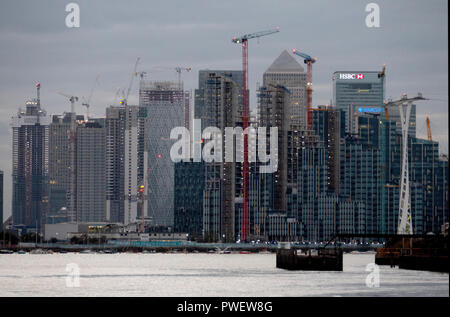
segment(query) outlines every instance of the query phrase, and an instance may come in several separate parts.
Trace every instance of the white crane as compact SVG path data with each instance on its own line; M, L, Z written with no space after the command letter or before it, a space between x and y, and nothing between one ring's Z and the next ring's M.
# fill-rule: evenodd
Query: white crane
M86 108L86 121L90 120L89 119L89 112L90 104L93 93L95 86L98 82L99 75L97 75L95 81L95 82L91 89L89 96L87 100L86 99L83 95L82 100L83 98L82 106L85 106Z
M124 97L120 102L120 103L122 106L126 106L127 104L129 95L131 91L135 75L136 77L137 75L137 67L140 61L140 57L137 57L137 59L135 63L134 69L132 74L131 77L127 92L126 91L126 95L124 95Z
M418 97L408 98L405 92L401 99L396 101L390 101L384 104L386 108L399 106L402 134L402 155L401 178L399 202L399 214L397 234L413 234L411 207L411 202L409 178L408 153L408 132L411 108L412 101L424 100L428 99L423 98L421 93L418 93Z

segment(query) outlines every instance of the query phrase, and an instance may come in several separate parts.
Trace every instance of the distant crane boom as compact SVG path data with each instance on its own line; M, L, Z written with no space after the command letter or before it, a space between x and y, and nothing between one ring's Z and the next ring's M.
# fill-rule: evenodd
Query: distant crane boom
M86 108L86 120L90 119L89 118L89 112L90 104L93 93L95 86L98 82L99 75L97 75L96 78L95 82L91 89L89 96L87 100L83 97L82 97L84 101L82 102L82 106L85 106Z
M304 58L306 64L309 60L310 61L313 63L317 61L317 58L313 58L310 56L295 49L293 49L292 52L297 55L303 58Z
M238 44L253 38L256 38L268 35L279 32L279 27L278 27L275 29L257 32L249 34L246 34L242 36L233 38L232 41L233 42Z
M58 91L57 93L68 98L71 103L71 112L74 113L75 113L74 105L77 100L78 102L79 98L76 96L74 96L64 93Z
M181 87L181 75L182 71L186 71L187 72L191 71L192 68L190 67L175 67L175 71L177 72L178 76L178 82L180 89L184 90Z
M124 97L124 98L120 103L125 106L126 104L127 106L128 98L129 96L131 91L135 75L136 77L137 75L137 67L140 61L140 57L137 57L137 59L134 66L134 70L133 70L128 88L125 96Z

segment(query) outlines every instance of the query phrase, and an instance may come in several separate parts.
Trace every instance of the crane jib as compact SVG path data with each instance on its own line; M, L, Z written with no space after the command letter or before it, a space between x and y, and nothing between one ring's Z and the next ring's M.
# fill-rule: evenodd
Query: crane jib
M277 29L265 31L257 32L249 34L246 34L238 38L234 38L233 37L232 42L237 43L241 43L246 40L254 38L260 37L271 34L279 32L279 28L277 28Z

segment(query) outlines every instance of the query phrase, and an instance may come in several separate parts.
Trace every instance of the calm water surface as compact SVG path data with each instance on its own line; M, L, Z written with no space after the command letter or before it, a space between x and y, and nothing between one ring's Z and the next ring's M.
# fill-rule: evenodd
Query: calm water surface
M344 254L344 272L316 272L286 271L275 267L275 254L137 254L129 253L107 254L88 254L69 253L65 254L20 254L0 255L0 296L219 296L344 296L449 296L449 274L421 271L403 270L380 265L380 284L378 288L370 288L366 286L366 279L369 272L365 272L367 264L374 262L374 254ZM66 266L71 263L76 263L80 270L79 287L66 287L68 273Z

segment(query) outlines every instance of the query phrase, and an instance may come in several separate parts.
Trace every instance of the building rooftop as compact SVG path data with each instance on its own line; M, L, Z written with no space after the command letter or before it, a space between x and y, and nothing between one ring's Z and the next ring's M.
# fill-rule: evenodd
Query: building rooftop
M291 56L287 50L284 50L279 56L266 71L266 73L283 72L304 72L304 69L293 56Z

